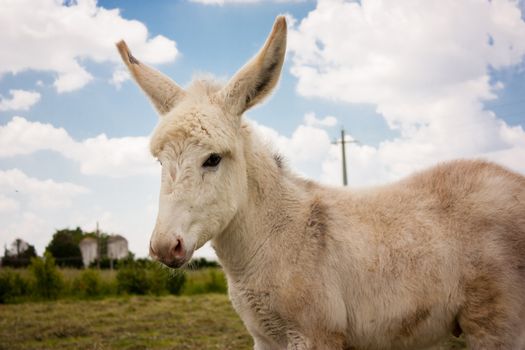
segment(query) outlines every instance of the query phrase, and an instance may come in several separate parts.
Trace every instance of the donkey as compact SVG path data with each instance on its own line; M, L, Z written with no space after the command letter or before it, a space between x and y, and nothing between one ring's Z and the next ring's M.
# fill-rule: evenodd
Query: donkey
M196 80L186 89L134 58L123 40L116 44L123 60L160 115L160 121L151 138L151 153L161 162L162 172L158 217L150 242L150 256L174 269L185 264L196 250L210 240L227 276L230 300L254 339L254 349L422 349L463 331L470 349L525 349L525 177L488 162L463 160L444 163L387 186L358 190L325 186L295 176L282 161L254 132L242 117L244 112L264 99L277 84L285 56L287 25L284 17L278 17L263 48L224 86L208 81Z

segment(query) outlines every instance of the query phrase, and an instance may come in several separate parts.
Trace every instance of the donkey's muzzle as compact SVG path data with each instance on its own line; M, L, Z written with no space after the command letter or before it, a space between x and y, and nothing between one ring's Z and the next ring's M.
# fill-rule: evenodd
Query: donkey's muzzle
M182 267L181 266L188 261L187 255L187 251L185 248L183 239L179 236L177 236L172 243L167 244L165 243L156 245L150 241L150 256L154 259L160 262L169 267L174 268Z

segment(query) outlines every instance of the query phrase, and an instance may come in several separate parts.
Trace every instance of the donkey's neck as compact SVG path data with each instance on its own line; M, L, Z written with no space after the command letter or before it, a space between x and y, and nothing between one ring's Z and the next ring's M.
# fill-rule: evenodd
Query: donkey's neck
M251 274L251 268L267 255L277 236L283 234L291 225L304 219L304 207L309 195L305 188L309 183L296 177L286 169L280 157L276 155L265 145L247 131L245 156L247 164L248 186L247 200L224 232L214 239L213 244L220 261L228 275L232 277Z

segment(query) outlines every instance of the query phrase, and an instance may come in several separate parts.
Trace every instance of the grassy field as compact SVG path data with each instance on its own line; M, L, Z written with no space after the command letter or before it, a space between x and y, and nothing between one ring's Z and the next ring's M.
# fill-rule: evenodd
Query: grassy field
M151 296L111 298L94 301L76 301L70 300L40 303L26 303L10 305L0 305L0 349L138 349L252 349L252 339L245 330L240 320L231 307L226 295L216 294L189 296L167 296L159 297Z
M192 296L146 296L109 298L101 300L86 301L80 300L63 300L51 302L0 305L0 350L33 349L211 349L252 349L252 341L240 320L230 305L227 296L222 294L205 294ZM435 348L434 350L464 349L463 343L457 339Z

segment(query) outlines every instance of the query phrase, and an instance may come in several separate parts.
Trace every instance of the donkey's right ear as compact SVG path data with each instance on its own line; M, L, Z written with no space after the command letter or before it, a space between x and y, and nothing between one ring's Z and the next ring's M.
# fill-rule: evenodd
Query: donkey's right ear
M218 93L222 96L224 105L234 114L239 116L248 109L260 102L268 96L277 83L279 78L285 57L287 29L286 21L284 16L279 16L275 21L273 28L264 45L257 55L238 71L223 89Z
M125 63L134 79L150 99L160 115L166 114L182 99L185 93L183 89L178 86L174 81L158 71L145 65L137 60L130 52L125 42L122 40L116 44L123 61Z

